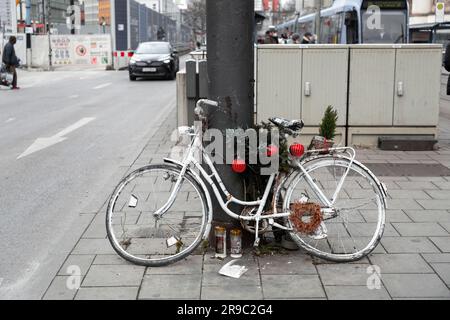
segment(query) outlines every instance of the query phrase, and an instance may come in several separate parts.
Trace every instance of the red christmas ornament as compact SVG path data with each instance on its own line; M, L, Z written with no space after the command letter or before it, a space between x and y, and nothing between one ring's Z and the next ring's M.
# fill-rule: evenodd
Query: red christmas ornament
M234 159L232 163L232 170L236 173L243 173L246 169L246 164L245 160L239 159Z
M301 144L295 143L290 146L290 152L292 156L297 157L301 157L305 153L305 149L303 145Z
M277 146L273 145L269 145L267 148L267 156L270 157L271 157L278 154L279 150L279 148Z

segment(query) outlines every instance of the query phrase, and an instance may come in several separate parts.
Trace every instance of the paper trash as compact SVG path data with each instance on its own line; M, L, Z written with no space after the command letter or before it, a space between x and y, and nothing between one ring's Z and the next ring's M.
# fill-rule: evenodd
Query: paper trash
M131 194L130 199L128 206L131 208L135 208L137 207L138 199L136 196L132 195Z
M232 260L226 264L219 270L219 274L230 277L235 278L240 278L242 274L249 270L244 266L237 265L233 265L237 260Z

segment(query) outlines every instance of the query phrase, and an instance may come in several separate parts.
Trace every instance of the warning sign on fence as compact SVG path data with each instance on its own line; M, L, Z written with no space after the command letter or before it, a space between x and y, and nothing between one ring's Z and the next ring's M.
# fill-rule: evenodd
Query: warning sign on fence
M98 66L111 64L111 43L110 36L106 35L55 35L51 38L53 53L53 61L54 65L93 65Z
M78 56L85 56L87 54L87 50L85 46L81 45L78 45L76 48L76 52Z

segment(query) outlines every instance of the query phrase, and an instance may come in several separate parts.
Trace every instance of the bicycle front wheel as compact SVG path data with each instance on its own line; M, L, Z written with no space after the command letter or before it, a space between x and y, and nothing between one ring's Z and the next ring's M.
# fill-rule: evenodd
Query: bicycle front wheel
M161 266L173 263L187 256L198 247L206 231L207 221L207 203L201 187L191 175L187 172L182 179L179 189L173 201L169 201L180 174L179 167L168 165L149 165L133 172L123 179L116 188L111 197L107 211L106 222L108 238L116 252L125 259L135 264L147 266ZM159 212L162 207L165 211Z
M344 181L342 188L332 208L326 206L306 180L304 174L300 171L288 187L284 204L284 209L289 211L294 203L307 200L308 203L318 204L322 209L322 222L319 228L312 233L306 234L297 231L293 225L294 230L290 234L293 240L301 247L312 254L321 258L337 262L346 262L359 260L374 250L381 238L384 230L385 220L385 198L379 184L369 170L357 162L351 162L348 158L337 156L324 156L306 162L304 166L307 172L330 202L333 197L337 187L348 167L348 174ZM307 214L302 219L308 220Z

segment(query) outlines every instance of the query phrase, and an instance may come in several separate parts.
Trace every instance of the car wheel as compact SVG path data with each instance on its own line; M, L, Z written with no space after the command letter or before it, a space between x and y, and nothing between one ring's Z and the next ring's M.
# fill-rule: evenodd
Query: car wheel
M137 77L130 74L129 77L130 81L136 81L137 78L135 78Z

